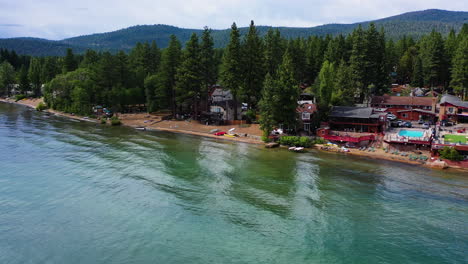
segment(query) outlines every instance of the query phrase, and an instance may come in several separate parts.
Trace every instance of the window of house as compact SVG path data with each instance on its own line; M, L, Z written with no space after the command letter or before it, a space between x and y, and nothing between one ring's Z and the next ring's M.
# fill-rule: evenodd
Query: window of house
M303 120L307 120L310 119L310 113L302 113L302 118Z
M454 108L453 107L449 107L448 110L449 113L453 113L454 112Z
M403 118L407 118L408 116L408 114L404 113L402 115Z
M304 130L306 131L310 131L310 123L305 123L304 126Z

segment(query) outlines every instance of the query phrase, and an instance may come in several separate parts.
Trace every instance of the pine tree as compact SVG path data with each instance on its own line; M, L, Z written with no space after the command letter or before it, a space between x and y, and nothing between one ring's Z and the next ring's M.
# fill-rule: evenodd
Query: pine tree
M275 107L277 110L277 116L276 120L285 125L289 128L295 127L296 123L296 112L297 102L300 92L299 85L295 77L295 70L293 60L290 56L291 52L286 51L283 57L282 64L279 66L277 74L278 78L277 85L278 83L278 88L276 91L276 98L278 98L278 103Z
M33 86L33 92L36 97L40 96L41 92L41 84L42 86L41 79L41 74L42 70L41 65L39 58L32 58L30 62L29 70L28 73L28 77Z
M200 50L197 33L193 33L187 43L185 48L182 62L177 72L176 78L177 100L179 106L185 110L193 111L194 115L193 116L196 120L199 113L198 112L198 104L201 97L202 76L200 60Z
M42 83L46 83L52 80L55 76L61 72L58 61L56 58L52 57L46 57L44 61L41 73L41 81Z
M96 66L99 60L99 56L96 51L89 49L85 52L83 59L80 64L80 67L84 67L89 68Z
M359 25L357 29L353 32L352 37L352 47L350 61L350 66L352 74L353 83L355 84L357 89L359 93L360 102L362 103L364 99L369 93L367 89L369 84L367 79L367 75L366 69L368 68L367 64L365 36L361 26Z
M281 63L284 51L284 44L279 29L272 30L274 29L269 29L264 39L265 44L264 51L264 65L266 72L272 75L276 74L278 68Z
M152 41L151 45L149 48L149 52L148 69L148 73L150 74L154 74L158 72L158 70L161 60L161 51L157 45L155 41Z
M254 21L251 21L248 33L242 46L242 68L243 70L242 75L243 83L242 87L243 89L242 93L245 95L249 108L255 109L257 103L260 99L261 95L261 88L263 84L263 80L265 75L264 69L263 52L263 43L257 32Z
M444 43L441 34L433 30L430 35L423 38L419 44L420 48L420 53L423 66L424 81L426 85L433 87L440 85L444 85L447 80L447 66L445 58Z
M230 91L233 96L234 105L237 106L240 93L240 88L242 84L242 62L240 40L240 34L238 28L234 22L231 27L230 41L225 49L223 59L221 74L221 78L223 86ZM234 107L234 119L237 120L237 107Z
M306 45L304 39L300 38L289 40L286 52L289 52L289 57L291 58L294 69L294 77L297 83L303 83L308 81L307 70L307 66ZM284 63L284 57L283 60Z
M14 83L15 81L15 76L14 67L7 61L5 61L0 64L0 94L5 94L6 96L10 96L10 85Z
M163 109L166 108L166 102L168 102L173 116L175 116L176 112L177 105L176 98L176 91L175 87L176 83L176 78L177 70L181 62L182 56L181 44L178 40L175 35L170 35L170 41L168 47L163 52L161 61L160 70L157 74L158 82L157 88L155 92L157 98L161 98L159 101L158 107ZM168 100L164 100L165 97Z
M350 67L342 59L337 70L336 69L335 83L334 85L335 89L333 90L331 102L332 105L353 106L354 104L355 89L354 88L355 86L352 79L352 73Z
M311 85L316 79L321 68L323 61L324 54L326 46L324 40L319 37L315 36L309 38L307 42L306 61L306 82Z
M365 64L364 62L365 68L363 79L369 84L372 84L377 89L373 92L376 94L383 94L387 86L387 82L386 78L388 74L386 70L385 59L385 39L384 35L383 30L379 33L376 29L375 24L371 23L368 29L365 34ZM372 91L365 89L365 95L368 96Z
M30 82L28 76L28 70L24 64L20 69L19 74L18 72L18 77L19 89L22 94L26 94L30 89Z
M64 59L63 72L65 73L73 71L77 69L77 62L74 54L73 53L72 49L68 48L66 52L66 55Z
M452 75L452 79L450 85L454 90L456 94L462 95L466 101L468 94L468 36L466 36L459 44L454 57L453 62Z
M208 110L208 104L209 88L216 83L217 79L217 63L215 62L215 58L214 43L213 38L211 35L211 31L209 28L205 27L201 37L200 56L200 63L202 79L201 94L203 99L206 104L204 109Z
M275 117L276 109L276 90L277 86L276 82L271 75L267 73L262 91L262 98L259 103L260 117L259 121L260 127L263 132L263 136L267 139L267 138L273 130L277 124Z
M422 62L419 56L418 56L414 58L414 63L412 76L411 80L411 86L416 87L423 87L424 83L424 79L423 72Z

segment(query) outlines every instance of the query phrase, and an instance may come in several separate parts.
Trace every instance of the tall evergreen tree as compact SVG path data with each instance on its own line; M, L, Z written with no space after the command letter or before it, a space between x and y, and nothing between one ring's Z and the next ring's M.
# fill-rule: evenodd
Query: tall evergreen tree
M42 86L41 77L41 73L42 71L41 66L41 62L39 58L32 58L30 64L28 73L28 77L31 83L32 83L34 96L38 97L41 93L41 84Z
M85 52L83 59L80 64L80 67L88 67L88 68L96 66L99 60L99 56L96 51L89 49Z
M21 93L26 94L30 89L30 81L28 77L28 69L24 64L20 69L19 74L18 72L18 77L19 89Z
M376 94L383 94L387 86L387 78L388 74L386 69L385 58L385 39L384 35L383 30L379 33L376 29L375 24L371 23L368 29L365 34L365 47L364 47L366 56L365 57L365 71L363 72L364 76L363 77L368 84L372 84L376 88L374 92ZM368 89L365 89L367 93L373 92Z
M161 51L157 45L158 44L154 41L153 40L149 48L149 52L148 69L148 74L153 74L157 73L161 60Z
M462 95L463 99L466 100L468 95L468 36L466 36L459 44L454 56L452 72L452 79L450 84L451 86L457 94Z
M281 64L284 51L284 44L279 29L272 30L274 29L269 29L264 39L265 44L264 51L264 65L266 72L273 76L276 72L280 64Z
M211 30L207 27L205 27L201 37L200 54L200 63L202 79L201 94L204 102L206 103L205 110L208 110L208 104L209 88L216 83L217 79L217 64L215 60L215 54L213 37L211 35Z
M263 132L263 135L266 140L277 124L275 116L277 103L277 99L276 94L277 86L276 82L271 75L267 73L263 87L262 92L262 97L259 103L260 117L259 121L260 127Z
M277 84L278 88L276 91L276 98L278 98L277 104L274 109L277 109L277 120L289 128L295 127L296 123L296 112L297 102L300 92L299 85L295 77L295 69L293 64L293 60L290 56L291 52L286 51L283 57L282 64L279 66L277 74L278 78Z
M308 81L309 79L307 75L307 67L306 44L304 39L300 38L288 41L288 46L286 52L290 52L288 56L292 59L292 65L294 68L294 77L297 83L303 83ZM284 57L283 60L284 63Z
M5 61L0 64L0 94L5 94L6 96L10 96L10 85L14 83L15 81L15 74L14 67L7 61Z
M426 85L433 87L440 85L446 86L447 76L447 66L445 58L444 45L443 39L440 33L433 30L430 35L423 38L420 43L420 53L423 66L424 80Z
M332 95L331 102L332 105L353 106L354 104L355 90L354 88L355 86L352 79L352 75L351 68L342 59L336 71L335 81L334 88Z
M366 77L367 75L366 69L368 68L367 64L366 47L364 32L360 24L357 29L352 33L352 47L350 59L350 64L352 75L353 82L356 86L359 93L360 102L362 103L365 97L369 94L368 87L369 83Z
M411 81L411 86L416 87L423 87L424 83L424 79L423 72L422 62L419 56L418 56L414 58L414 64Z
M169 45L164 51L162 55L161 63L159 72L157 74L157 85L155 93L156 98L158 98L157 103L159 109L164 109L170 107L173 117L176 113L177 104L176 99L176 78L177 70L181 62L182 56L181 44L175 35L171 35Z
M52 80L55 76L61 72L57 58L53 57L46 57L43 64L41 74L41 81L42 83L46 83Z
M192 111L194 114L194 119L197 119L199 112L198 104L201 98L201 88L203 79L202 79L200 59L200 50L197 33L193 33L186 45L183 56L182 62L177 72L176 79L177 97L177 101L180 107L187 111Z
M233 96L234 105L237 105L240 94L240 88L242 84L242 58L240 40L240 34L238 28L234 22L231 27L230 40L224 52L221 74L221 78L223 86L230 91ZM234 107L234 117L237 121L237 107Z
M68 48L66 52L66 55L64 59L63 66L63 72L65 73L73 71L77 69L77 61L74 54L73 53L72 49Z
M258 34L253 20L251 22L248 33L242 46L242 67L243 91L249 107L254 109L261 96L261 90L265 74L264 68L263 45L262 41Z

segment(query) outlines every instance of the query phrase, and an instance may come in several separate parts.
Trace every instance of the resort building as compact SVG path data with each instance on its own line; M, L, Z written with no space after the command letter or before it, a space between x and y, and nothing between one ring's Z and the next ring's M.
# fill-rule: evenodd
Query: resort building
M463 101L458 97L452 95L444 94L441 99L440 103L439 114L439 120L446 120L458 123L468 123L468 101Z
M354 107L334 106L330 113L328 122L323 124L321 128L317 130L317 134L325 139L333 141L358 143L361 144L365 144L376 139L378 134L384 133L388 126L388 123L386 117L386 113L378 112L370 107Z
M386 95L382 96L373 96L371 100L371 106L374 108L385 109L386 112L394 114L398 119L411 121L424 120L434 122L436 121L437 116L436 112L437 98L433 97L424 97L402 96L393 96Z

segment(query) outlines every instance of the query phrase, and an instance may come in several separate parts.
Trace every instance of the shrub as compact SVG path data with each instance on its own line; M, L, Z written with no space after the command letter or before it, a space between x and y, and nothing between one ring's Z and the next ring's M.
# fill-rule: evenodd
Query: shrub
M262 136L261 138L263 142L267 143L271 142L271 139L270 138L266 136Z
M463 160L463 156L455 149L451 147L447 147L446 145L440 152L440 154L441 158L453 161L458 161Z
M287 136L284 136L280 138L279 142L283 145L301 147L309 147L313 144L312 143L309 137L288 136Z
M251 123L255 121L256 119L256 112L254 110L250 109L247 111L246 111L245 115L247 122Z
M106 124L107 123L107 119L105 117L101 118L101 122L100 120L101 124Z
M324 139L320 137L316 138L312 141L313 146L314 145L317 144L325 144L327 141Z
M21 100L26 98L26 95L22 94L19 94L15 96L15 102L17 102Z
M46 103L45 105L43 102L41 102L36 106L36 110L38 111L42 111L47 109Z
M111 119L111 124L112 126L116 126L121 125L121 121L117 118L119 117L113 116Z

